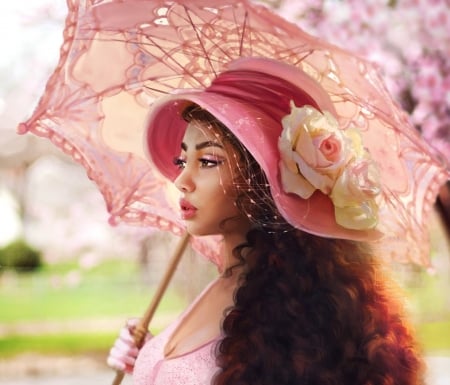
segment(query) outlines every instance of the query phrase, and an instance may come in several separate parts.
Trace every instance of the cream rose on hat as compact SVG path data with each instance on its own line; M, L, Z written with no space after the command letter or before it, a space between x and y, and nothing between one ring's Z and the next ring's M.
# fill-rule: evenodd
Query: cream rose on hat
M335 218L337 223L346 228L360 230L373 228L377 225L378 209L375 200L380 191L379 181L377 169L368 152L364 149L361 136L358 130L353 128L342 130L333 115L326 111L322 113L311 106L296 107L291 101L291 113L282 119L283 130L279 138L278 147L281 155L280 170L282 185L285 192L293 193L306 200L317 190L330 197L335 207Z

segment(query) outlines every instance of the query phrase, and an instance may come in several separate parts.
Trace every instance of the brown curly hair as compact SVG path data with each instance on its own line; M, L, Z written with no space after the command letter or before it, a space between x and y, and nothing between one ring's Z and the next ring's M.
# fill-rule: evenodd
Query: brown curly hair
M382 265L366 244L347 240L321 238L293 228L286 223L264 222L279 215L272 200L268 200L270 190L264 175L257 163L230 131L206 111L194 106L185 111L184 117L187 121L196 120L204 121L223 132L224 140L229 140L241 154L245 167L241 167L237 187L239 194L237 205L255 221L255 227L247 235L247 243L236 248L234 254L245 266L234 299L234 306L226 311L222 327L224 336L217 346L217 363L220 369L212 381L215 385L423 385L423 364L410 326L406 321L400 297Z
M234 307L228 311L223 324L224 337L217 349L218 365L221 369L214 381L215 385L259 384L358 385L422 385L422 363L410 328L405 321L400 303L390 289L387 278L381 267L363 244L346 240L324 239L298 231L273 233L255 230L248 233L248 245L252 249L245 257L247 269L236 292Z

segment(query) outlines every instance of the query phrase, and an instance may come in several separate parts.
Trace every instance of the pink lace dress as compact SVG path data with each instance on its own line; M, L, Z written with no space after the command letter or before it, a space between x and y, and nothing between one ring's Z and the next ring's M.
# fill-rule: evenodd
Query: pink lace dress
M218 369L215 362L215 348L217 343L221 338L220 336L206 343L187 353L179 355L175 357L165 358L164 353L164 349L172 334L183 320L189 312L215 282L213 280L202 292L180 317L162 332L147 342L141 350L136 363L133 374L133 381L135 385L209 385L214 375Z

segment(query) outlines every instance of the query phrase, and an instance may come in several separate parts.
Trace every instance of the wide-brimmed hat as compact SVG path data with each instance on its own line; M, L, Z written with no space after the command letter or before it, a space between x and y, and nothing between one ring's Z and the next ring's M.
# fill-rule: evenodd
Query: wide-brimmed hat
M381 127L362 125L356 130L354 124L350 124L350 113L356 108L353 101L338 99L334 102L321 85L299 68L278 61L265 58L243 58L230 63L227 70L218 75L207 89L181 90L158 100L151 109L145 133L145 149L152 162L164 176L171 180L175 179L179 171L172 161L178 153L187 123L181 115L188 105L195 104L208 111L232 131L258 162L267 177L275 204L287 222L299 229L319 236L367 241L379 239L383 232L383 222L378 220L378 205L382 204L382 196L393 194L389 182L403 172L406 166L398 156L398 149L391 143L379 143L383 138L382 132L378 137L373 131ZM345 171L354 162L365 162L381 172L380 179L373 173L369 194L370 201L350 198L351 211L359 204L372 215L371 221L359 225L360 211L355 224L340 220L338 212L342 195L336 198L333 187L342 182L342 178L349 178ZM287 154L283 141L289 141L289 131L296 130L291 124L304 126L310 141L314 142L319 134L325 139L336 134L341 135L340 149L339 166L333 162L325 169L297 158L303 156L301 148L305 144L292 142L299 150ZM296 192L296 184L290 189L290 179L297 178L304 182L306 176L309 191ZM306 175L313 172L319 180L316 185L311 186ZM350 139L356 132L360 133L362 144L358 139L356 144ZM372 111L367 104L365 114L383 114L383 111ZM293 175L289 174L289 161L296 163ZM323 126L336 124L333 132ZM304 118L301 122L295 121L298 114ZM361 147L359 153L351 146L356 145ZM361 188L367 188L366 179ZM347 187L345 191L347 198L349 193ZM315 131L314 124L320 125ZM306 110L299 110L306 105Z

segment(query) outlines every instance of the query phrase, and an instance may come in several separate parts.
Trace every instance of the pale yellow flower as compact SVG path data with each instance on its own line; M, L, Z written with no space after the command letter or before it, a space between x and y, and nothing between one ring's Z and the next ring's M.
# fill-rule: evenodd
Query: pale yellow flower
M317 190L330 197L335 207L335 214L336 222L345 228L356 229L368 229L376 226L378 215L378 209L375 199L380 191L379 179L377 169L363 145L361 134L356 128L340 129L338 122L333 115L326 111L322 113L316 109L310 106L297 107L291 102L291 113L282 119L283 130L279 139L278 145L280 153L280 175L284 191L298 195L304 199L308 199Z
M310 106L299 108L292 104L292 113L283 118L282 123L283 129L279 141L279 148L281 156L280 168L284 191L294 193L305 199L309 198L317 188L325 194L330 194L336 179L340 174L347 161L346 156L347 141L340 130L336 119L328 112L322 113Z
M375 199L380 192L379 176L376 167L370 160L364 158L349 163L341 175L337 180L330 196L335 207L335 214L336 222L344 227L358 230L374 228L377 224L378 212L378 208Z

